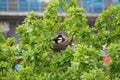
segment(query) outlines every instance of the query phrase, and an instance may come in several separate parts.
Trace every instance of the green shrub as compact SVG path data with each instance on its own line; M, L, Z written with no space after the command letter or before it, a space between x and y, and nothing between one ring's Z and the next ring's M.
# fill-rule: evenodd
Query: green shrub
M0 47L0 79L2 80L6 80L6 76L10 74L10 72L12 72L16 63L16 57L15 56L16 52L15 43L15 39L13 38L9 39L7 39L3 45L1 42Z
M0 24L0 43L6 42L5 41L5 39L2 33L2 28Z
M0 45L0 78L2 80L35 80L111 80L118 80L119 78L119 63L120 65L119 58L119 47L120 42L119 37L119 14L119 6L113 7L111 7L107 10L102 13L97 19L95 24L96 28L91 28L86 24L86 20L87 20L83 9L78 7L76 3L76 0L71 0L70 4L67 0L52 0L49 4L44 13L44 17L40 17L37 12L30 12L22 25L17 26L17 33L20 37L20 43L16 47L14 38L10 38ZM68 46L66 50L62 50L59 52L55 52L51 49L49 48L53 45L51 45L51 40L58 32L62 31L62 30L66 32L69 36L73 38L73 43L75 43L75 46ZM106 44L104 43L108 43L108 56L110 56L112 60L111 61L107 66L107 71L104 70L103 59L100 54L100 50L103 44ZM17 64L16 57L18 56L23 56L23 61L19 64L23 67L19 70L15 70L15 65ZM58 13L58 8L59 6L64 9L65 13L66 13L66 17L62 18ZM99 30L97 34L95 34L95 30ZM109 21L113 21L111 25ZM111 18L111 14L112 16L112 20L110 20Z
M105 75L105 73L100 69L91 69L93 70L89 70L89 72L84 72L82 76L81 75L82 79L80 80L110 80L109 76Z
M100 42L98 43L94 43L99 46L98 47L100 47L100 45L107 43L110 44L112 42L117 42L119 38L120 34L120 26L119 28L120 20L120 13L119 15L120 11L120 6L118 5L116 6L112 6L106 10L102 12L98 18L96 19L95 26L98 32L97 36L96 37L95 42Z
M109 50L109 52L108 52L111 57L111 59L112 59L110 64L109 67L109 71L112 79L116 78L120 78L120 72L119 74L120 66L119 68L120 63L119 58L120 60L120 41L119 39L119 43L116 44L112 43L110 44L108 48Z

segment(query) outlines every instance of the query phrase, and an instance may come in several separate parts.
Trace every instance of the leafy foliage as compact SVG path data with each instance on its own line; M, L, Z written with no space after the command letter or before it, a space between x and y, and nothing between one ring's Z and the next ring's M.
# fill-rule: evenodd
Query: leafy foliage
M120 6L118 5L116 6L112 6L108 9L104 11L100 15L97 19L95 23L96 28L98 32L97 37L95 41L95 42L99 41L99 44L96 45L101 46L99 45L107 43L110 44L112 42L117 42L118 41L120 34L119 36L120 28L119 30L120 26L119 28L120 20L120 13L119 15L120 11Z
M0 43L3 43L5 40L4 36L2 34L2 27L0 25Z
M119 66L120 64L120 60L119 62L120 56L120 40L119 43L115 44L111 43L109 46L109 54L112 58L111 65L110 63L109 68L111 76L112 79L117 78L119 78L120 76L119 70L120 70Z
M49 4L44 13L44 17L40 17L37 12L30 12L22 25L17 26L17 33L20 37L20 43L17 45L15 45L15 40L16 39L12 38L5 40L4 44L0 43L0 75L0 79L3 80L9 79L12 80L111 80L118 80L120 76L119 71L120 70L119 66L120 64L119 59L119 46L120 43L119 36L120 31L119 26L119 6L111 7L107 10L104 11L97 19L95 24L95 28L91 28L86 24L86 20L87 20L83 9L78 7L76 3L76 0L72 0L68 2L70 0L52 0ZM56 53L50 49L51 45L51 41L50 41L59 31L64 30L69 36L73 38L73 43L76 45L72 46L68 46L67 49ZM103 59L100 54L100 50L102 45L106 43L108 43L108 55L111 57L112 61L107 66L107 71L104 70ZM65 10L66 16L66 17L61 16L58 14L59 8L60 7ZM16 58L20 56L24 57L22 63L18 63ZM16 70L14 66L18 64L22 66L21 70ZM97 30L97 33L94 32Z
M101 43L99 43L100 45L103 44L108 43L108 49L109 47L108 52L109 56L111 56L112 60L109 66L110 74L110 75L112 79L116 78L114 77L119 78L119 72L118 72L120 69L118 67L120 64L119 65L119 60L117 59L120 59L119 56L119 50L120 38L120 34L119 36L120 32L120 24L119 26L120 22L120 13L119 15L120 11L120 6L118 5L116 6L112 6L108 9L104 11L103 12L97 19L95 24L96 26L96 30L97 28L98 32L96 40L97 40Z
M110 79L108 75L107 77L102 70L98 69L92 69L94 70L89 70L89 72L87 72L83 73L82 78L82 80L109 80Z
M5 76L6 76L10 73L8 72L11 72L13 68L14 70L14 66L16 63L16 57L15 56L16 52L15 43L15 39L13 38L6 40L4 44L2 42L0 45L0 56L1 54L0 59L0 78L1 80L5 80L6 79Z

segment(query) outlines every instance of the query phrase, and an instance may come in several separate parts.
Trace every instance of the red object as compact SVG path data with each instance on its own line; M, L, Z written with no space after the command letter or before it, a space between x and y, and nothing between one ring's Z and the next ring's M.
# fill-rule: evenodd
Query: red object
M108 64L110 62L111 58L112 57L105 57L104 60L104 64Z

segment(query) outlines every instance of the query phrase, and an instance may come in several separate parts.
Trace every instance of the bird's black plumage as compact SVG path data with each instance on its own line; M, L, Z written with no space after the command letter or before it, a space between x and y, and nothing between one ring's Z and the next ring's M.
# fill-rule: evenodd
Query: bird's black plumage
M64 41L65 39L61 36L63 35L59 35L55 38L51 40L56 42L54 43L58 43L57 44Z

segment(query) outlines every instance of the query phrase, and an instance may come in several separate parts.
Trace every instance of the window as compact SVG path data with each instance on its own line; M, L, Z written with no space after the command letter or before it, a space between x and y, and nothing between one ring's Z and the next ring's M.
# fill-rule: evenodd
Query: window
M38 0L30 0L30 10L36 11L40 11L40 1Z
M92 6L93 8L92 4L92 0L82 0L81 2L83 3L81 4L84 9L85 9L87 13L91 13L92 11Z
M8 10L11 11L17 11L17 2L18 4L17 0L9 0L8 5L9 5Z
M19 1L18 4L18 10L21 11L32 11L30 10L36 11L40 11L40 0L17 0Z
M120 0L113 0L113 4L120 4Z
M0 0L0 11L7 11L8 9L8 0Z
M93 0L93 13L98 13L102 12L102 11L104 8L104 0Z
M102 0L93 0L93 2L98 3L102 3L104 1Z
M18 10L21 11L28 11L29 10L28 5L29 1L28 3L28 0L19 0L18 5L19 3L18 7L19 5L18 9L19 8Z
M98 13L102 12L102 11L104 8L104 0L82 0L81 2L81 6L85 9L87 13Z

